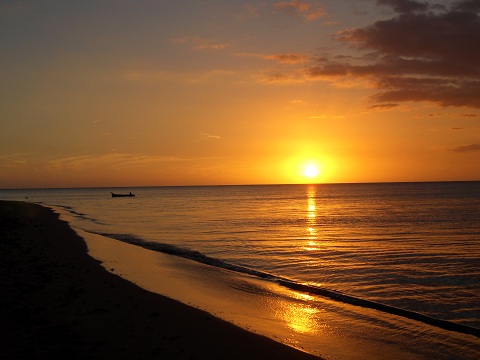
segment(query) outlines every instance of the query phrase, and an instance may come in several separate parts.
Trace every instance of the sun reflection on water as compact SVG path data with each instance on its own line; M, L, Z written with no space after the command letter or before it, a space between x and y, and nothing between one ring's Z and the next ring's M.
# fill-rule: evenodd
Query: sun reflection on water
M318 237L317 222L316 218L317 218L316 190L316 186L309 186L307 192L307 207L306 222L307 226L306 229L308 242L306 244L302 249L309 251L313 251L318 249L318 245L317 243Z

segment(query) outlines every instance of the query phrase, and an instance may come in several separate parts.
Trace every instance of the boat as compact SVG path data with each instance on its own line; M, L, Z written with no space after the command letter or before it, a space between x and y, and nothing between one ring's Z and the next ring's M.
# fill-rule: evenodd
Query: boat
M127 194L120 194L111 192L111 196L114 197L133 197L136 195L131 193L131 192Z

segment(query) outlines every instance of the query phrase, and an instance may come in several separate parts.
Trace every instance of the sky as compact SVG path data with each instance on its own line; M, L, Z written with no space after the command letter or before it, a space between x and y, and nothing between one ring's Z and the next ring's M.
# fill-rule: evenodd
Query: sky
M480 180L480 0L267 0L263 1L171 0L22 1L0 0L0 188L85 187L251 184Z

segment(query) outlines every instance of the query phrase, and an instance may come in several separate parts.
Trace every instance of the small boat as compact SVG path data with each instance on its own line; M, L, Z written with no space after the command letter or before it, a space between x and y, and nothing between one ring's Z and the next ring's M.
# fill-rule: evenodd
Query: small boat
M136 195L131 193L131 192L128 194L120 194L111 192L111 196L114 197L133 197Z

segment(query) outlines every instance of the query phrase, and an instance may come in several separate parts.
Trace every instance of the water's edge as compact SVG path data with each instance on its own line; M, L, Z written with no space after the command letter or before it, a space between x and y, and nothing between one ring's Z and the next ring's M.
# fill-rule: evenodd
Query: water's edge
M335 290L308 284L299 283L293 280L257 270L238 265L230 264L224 261L207 256L198 251L181 248L173 245L146 241L132 235L123 234L96 233L96 234L154 251L163 253L195 261L204 264L244 274L255 276L259 278L277 283L290 289L321 296L348 304L379 311L417 321L449 331L453 331L474 336L480 338L480 329L457 323L432 317L427 315L405 309L399 308L346 294Z

